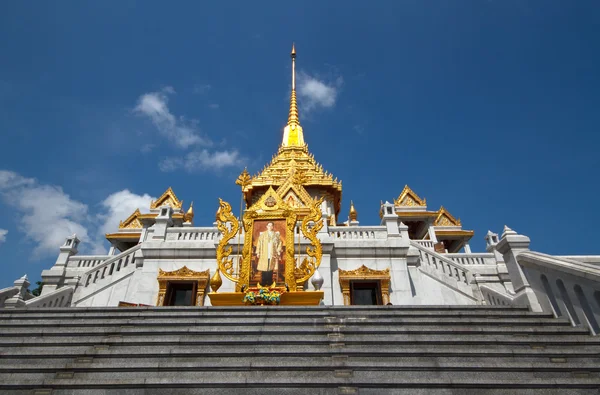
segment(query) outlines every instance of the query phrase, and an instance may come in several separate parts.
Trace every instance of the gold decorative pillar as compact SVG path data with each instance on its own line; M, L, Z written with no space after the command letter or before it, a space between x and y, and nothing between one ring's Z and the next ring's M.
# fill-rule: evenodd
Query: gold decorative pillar
M344 305L350 305L351 303L350 290L350 281L346 279L347 280L341 280L340 278L340 283L341 285L344 303Z

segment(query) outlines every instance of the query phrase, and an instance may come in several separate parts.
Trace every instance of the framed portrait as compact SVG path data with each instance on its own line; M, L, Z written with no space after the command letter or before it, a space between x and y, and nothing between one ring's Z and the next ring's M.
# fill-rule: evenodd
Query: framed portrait
M255 287L259 284L264 287L274 286L284 288L290 292L296 291L298 284L302 284L311 277L320 264L322 253L322 249L317 234L323 225L321 214L321 205L323 198L315 200L307 209L307 213L299 217L298 209L290 206L270 187L259 200L244 212L242 220L244 239L240 266L233 261L231 241L238 234L239 223L231 211L231 206L221 200L217 216L217 226L223 235L217 248L217 261L221 273L227 278L236 283L236 292L242 292L249 287ZM295 260L302 258L295 256L294 244L296 225L301 225L300 229L304 238L309 239L312 245L307 247L301 263ZM239 266L239 275L235 272ZM298 217L302 223L297 224Z
M270 285L274 282L279 286L283 286L286 282L285 278L286 268L286 251L287 221L284 219L265 219L261 220L254 220L253 224L252 239L252 256L249 286L255 286L259 283L264 286Z

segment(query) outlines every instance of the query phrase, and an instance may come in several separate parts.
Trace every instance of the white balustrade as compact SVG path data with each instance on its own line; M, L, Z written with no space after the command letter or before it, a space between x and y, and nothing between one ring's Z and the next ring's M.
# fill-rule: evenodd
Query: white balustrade
M67 265L67 267L72 268L91 268L95 267L111 257L110 255L95 256L88 256L74 255L69 258Z
M125 268L129 266L135 268L135 254L141 247L141 243L118 255L116 255L106 260L99 266L84 273L82 277L84 281L83 286L87 287L103 279L109 278L118 273Z
M596 335L600 334L600 267L594 262L599 258L586 257L585 261L593 263L585 263L576 259L548 255L531 251L519 253L517 260L534 292L543 311L552 313L557 317L567 317L574 326L583 326L588 328L591 334Z
M444 254L444 256L461 265L496 265L496 261L493 253L473 253L469 254L465 253L447 253L449 254Z
M178 241L214 241L218 239L220 232L217 228L213 227L199 227L195 228L189 227L183 228L171 228L167 229L167 233L166 240L171 241L175 240Z
M484 284L481 284L479 288L482 294L483 299L485 300L488 305L497 306L527 306L526 300L519 298L503 293L491 288Z
M411 245L419 251L421 265L419 269L433 276L459 291L475 299L476 297L471 286L473 280L473 276L471 272L463 266L424 246L411 239Z
M329 234L333 239L341 240L345 239L354 240L363 240L386 239L387 237L386 227L384 226L360 227L362 226L339 226L333 227L333 226L328 228Z
M414 242L419 244L424 247L431 249L434 249L434 242L430 240L413 240Z
M70 286L66 286L57 289L54 291L44 295L36 297L25 302L25 308L68 307L71 305L71 301L74 290L74 288Z

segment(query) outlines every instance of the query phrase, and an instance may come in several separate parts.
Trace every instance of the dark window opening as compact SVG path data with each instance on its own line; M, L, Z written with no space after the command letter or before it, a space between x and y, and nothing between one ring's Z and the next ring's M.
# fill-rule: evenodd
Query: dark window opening
M351 284L351 305L382 305L381 298L380 285L378 281L374 282L353 281Z
M196 292L197 282L168 282L167 287L164 306L194 306L196 303Z

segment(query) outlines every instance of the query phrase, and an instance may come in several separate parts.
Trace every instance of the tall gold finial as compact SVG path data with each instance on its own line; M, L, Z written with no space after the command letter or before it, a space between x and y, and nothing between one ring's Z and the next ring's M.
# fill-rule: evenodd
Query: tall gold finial
M292 45L292 50L290 55L292 60L292 88L290 106L289 114L288 119L288 125L299 125L298 111L297 107L296 92L296 82L295 63L296 55L295 44Z
M349 216L350 221L357 221L357 212L352 201L351 202Z
M296 80L295 65L296 53L295 46L293 43L291 54L290 54L292 61L292 86L290 102L290 106L287 125L284 130L284 134L282 146L303 146L304 144L303 132L299 120L297 103L296 92Z
M188 210L184 216L184 221L187 222L192 222L192 221L194 217L193 202L192 202Z

